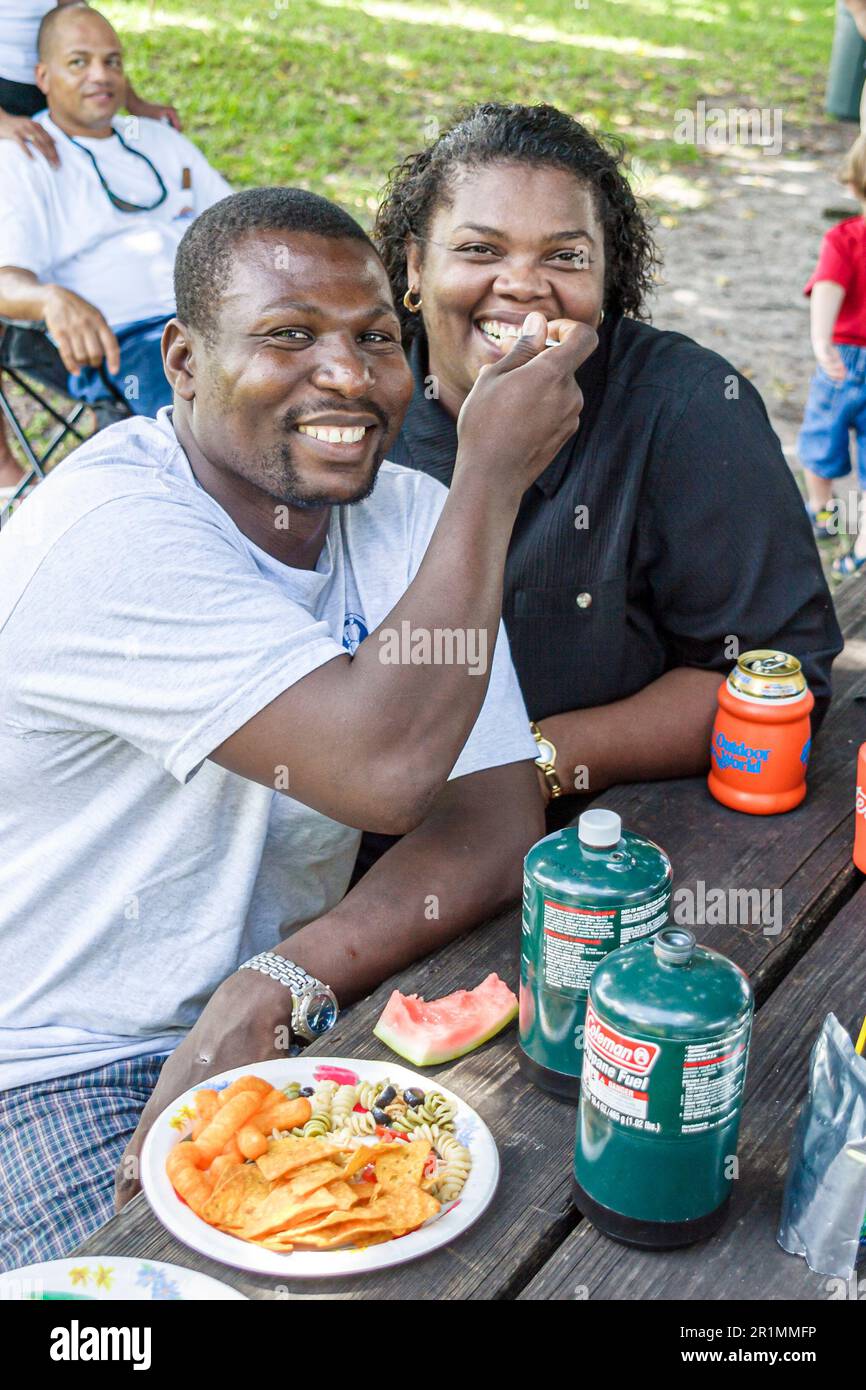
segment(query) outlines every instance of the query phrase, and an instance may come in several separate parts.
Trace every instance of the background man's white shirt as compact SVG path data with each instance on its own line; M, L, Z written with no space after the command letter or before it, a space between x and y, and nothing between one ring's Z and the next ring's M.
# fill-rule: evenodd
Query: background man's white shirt
M381 624L409 585L422 559L447 494L441 484L417 471L383 463L373 496L355 506L333 510L327 542L314 572L283 566L248 540L194 478L165 410L154 421L140 416L97 434L53 470L0 535L0 1089L85 1070L120 1058L169 1051L181 1040L218 984L244 960L332 908L347 892L361 834L291 799L291 739L283 754L289 796L252 783L209 762L209 754L285 689ZM535 756L536 748L501 627L486 700L451 777ZM343 749L346 771L359 776L350 733Z
M139 155L145 155L159 172L168 192L165 201L152 211L131 213L118 210L107 196L90 159L43 112L34 117L54 138L61 164L55 169L35 150L30 159L11 141L0 141L0 266L13 266L32 271L40 281L60 284L98 307L113 328L174 312L173 269L177 246L192 219L232 190L190 141L164 123L137 117L116 117L113 123L128 150L115 135L105 139L77 138L77 143L91 151L109 188L122 200L149 207L161 193L154 172ZM189 170L191 187L184 189L184 169Z

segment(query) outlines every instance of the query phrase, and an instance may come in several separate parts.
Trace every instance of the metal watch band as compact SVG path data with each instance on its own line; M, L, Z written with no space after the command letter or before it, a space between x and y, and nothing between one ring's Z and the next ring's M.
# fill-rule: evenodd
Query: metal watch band
M242 964L238 969L253 969L270 977L290 989L291 1007L290 1021L296 1043L304 1045L334 1026L338 1012L336 997L330 988L291 961L270 950L258 954ZM330 1017L323 1027L311 1023L310 1012L312 1007L320 1020L323 1003L330 1013Z
M295 994L304 993L312 987L324 988L322 983L289 960L274 952L266 951L259 953L242 964L238 969L252 969L269 976L287 987Z

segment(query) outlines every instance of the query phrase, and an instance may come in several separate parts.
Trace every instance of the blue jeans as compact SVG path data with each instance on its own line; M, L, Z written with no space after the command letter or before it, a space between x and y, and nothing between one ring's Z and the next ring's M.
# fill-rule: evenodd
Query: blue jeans
M803 421L798 440L798 454L803 467L823 478L833 479L845 476L851 471L850 432L855 431L857 442L857 469L860 488L866 492L866 348L844 345L836 345L846 369L845 380L835 382L818 366L812 379Z
M172 390L164 374L161 353L161 339L163 328L171 316L162 316L114 328L120 348L120 371L113 375L105 371L135 415L155 416L159 408L172 404ZM68 377L68 392L74 398L91 404L110 396L98 368L84 367L76 377Z

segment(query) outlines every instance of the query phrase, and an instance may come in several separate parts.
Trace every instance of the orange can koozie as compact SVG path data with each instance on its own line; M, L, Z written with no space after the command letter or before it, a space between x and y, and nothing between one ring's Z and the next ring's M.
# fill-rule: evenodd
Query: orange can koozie
M806 773L811 743L811 713L815 700L809 690L798 659L786 653L762 649L745 653L720 688L718 709L711 740L711 768L707 782L713 797L731 809L759 816L788 811L799 805L806 795Z
M855 824L853 860L856 867L866 874L866 742L860 745L858 756L855 801Z

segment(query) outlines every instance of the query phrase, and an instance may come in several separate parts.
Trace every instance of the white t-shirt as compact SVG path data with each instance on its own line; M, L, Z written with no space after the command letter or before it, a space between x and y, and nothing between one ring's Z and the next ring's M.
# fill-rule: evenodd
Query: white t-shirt
M196 482L164 409L155 420L138 416L99 433L54 469L0 533L0 1089L174 1048L217 987L242 961L332 908L346 894L361 833L217 766L208 755L285 689L381 624L416 573L447 493L429 476L385 462L370 499L332 512L328 538L315 572L285 567L256 547ZM451 777L536 756L504 633L500 628L486 701ZM352 742L346 739L345 761L352 766Z
M167 189L167 198L151 212L121 212L110 202L88 155L57 127L46 111L34 118L53 136L62 164L53 169L39 152L28 158L13 141L0 140L0 266L16 266L33 272L41 281L61 284L97 306L112 327L174 313L173 270L177 246L192 219L232 190L190 141L166 124L145 118L119 117L112 123L119 134L104 139L76 138L77 144L91 151L109 188L119 199L148 207L161 195L158 179L141 154L154 165ZM182 188L184 168L190 171L191 189Z
M0 0L0 77L19 83L33 85L35 81L34 72L37 60L36 42L40 23L45 14L54 7L54 0Z

